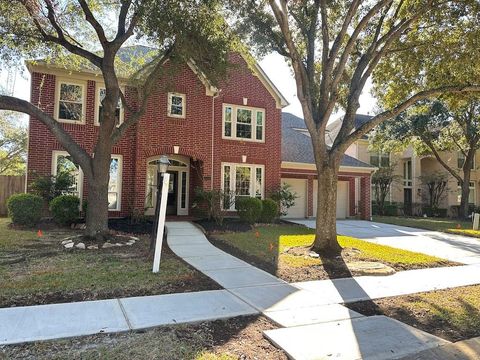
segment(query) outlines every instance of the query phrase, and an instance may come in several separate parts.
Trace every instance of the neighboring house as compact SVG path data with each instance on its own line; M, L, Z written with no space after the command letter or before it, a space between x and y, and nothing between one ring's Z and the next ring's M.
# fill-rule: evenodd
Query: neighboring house
M300 143L289 143L289 114L285 114L283 125L281 111L288 103L258 65L248 66L242 56L233 53L230 60L238 66L232 68L227 81L214 88L192 63L185 64L170 80L160 80L157 88L150 96L145 113L140 119L113 148L109 189L109 216L114 217L128 216L135 210L152 216L156 202L156 187L159 177L156 164L161 155L167 154L172 164L169 170L171 177L167 210L169 215L191 215L195 189L222 189L240 196L252 196L264 198L281 184L281 179L293 183L300 197L289 215L293 217L314 216L314 166L308 136L305 132L303 120L297 118L294 132ZM101 101L104 91L101 74L90 69L75 71L37 61L28 63L28 68L31 74L31 102L37 104L58 120L77 142L89 152L93 152L102 112ZM29 129L28 182L36 175L48 175L67 170L76 176L76 194L85 200L87 189L81 170L49 131L38 119L31 117ZM347 156L342 165L341 183L342 193L340 217L354 216L359 208L364 218L370 218L369 183L371 168ZM134 107L137 93L124 82L122 86L128 103ZM143 51L142 47L126 47L130 57ZM119 104L118 113L120 123L129 115ZM355 192L354 179L360 179L363 193ZM296 153L309 154L306 158L297 158Z
M455 211L451 208L459 205L461 192L456 179L449 173L443 167L433 155L423 156L417 156L411 146L402 152L390 153L383 153L370 150L368 137L364 136L349 147L346 154L354 157L375 167L395 166L395 173L397 180L393 183L387 201L403 204L405 214L422 215L421 204L426 203L425 192L425 187L420 178L424 176L439 173L447 174L448 180L447 191L440 204L441 208L447 209L449 215L454 215ZM472 170L471 177L469 203L473 205L480 204L480 195L478 189L480 182L480 170L476 164L477 155ZM456 152L441 152L440 155L445 162L462 176L463 154ZM334 139L340 128L341 120L337 120L327 126L328 133L327 137ZM370 120L372 116L364 115L356 115L355 129ZM374 195L372 191L372 200Z
M433 155L423 156L417 156L411 146L404 151L390 154L390 162L395 165L397 174L400 180L399 182L392 186L390 200L394 202L403 203L407 213L411 213L415 215L421 215L422 211L418 205L425 203L425 186L420 177L440 173L446 174L448 179L447 190L444 197L440 203L440 208L447 209L449 215L456 215L455 207L460 204L461 192L457 179L452 176L438 161ZM478 156L475 156L474 164L472 168L470 186L469 203L473 205L480 204L479 200L478 187L480 179L480 171L477 166L476 160ZM443 161L458 172L460 176L464 176L462 170L464 159L461 153L457 152L441 152L440 155Z

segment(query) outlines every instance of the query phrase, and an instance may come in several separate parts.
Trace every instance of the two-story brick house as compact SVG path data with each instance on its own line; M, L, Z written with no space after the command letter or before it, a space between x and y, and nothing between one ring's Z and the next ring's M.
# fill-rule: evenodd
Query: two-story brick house
M290 161L282 162L282 110L288 103L258 65L248 66L242 56L233 53L230 60L236 65L229 73L228 80L214 88L192 63L186 64L167 81L160 80L157 89L150 95L145 113L115 146L112 155L109 190L109 216L114 217L128 216L134 210L152 214L156 204L157 162L161 155L168 155L172 164L169 169L171 176L167 210L170 215L191 215L195 188L228 190L239 196L256 196L262 198L281 184L281 179L299 178L313 185L314 177L310 163L307 169L300 171L301 166ZM33 62L27 64L31 75L31 102L40 106L61 123L77 142L92 154L101 120L101 101L104 91L101 74L90 70L74 71L40 62ZM81 170L72 160L45 126L36 118L30 117L28 159L28 182L37 174L48 175L67 170L75 174L77 180L76 191L81 198L85 198L87 189ZM313 216L311 195L303 204L305 212L291 215L302 217ZM124 83L123 88L128 103L135 104L136 93ZM118 115L120 123L128 114L119 104ZM371 170L364 168L364 177L369 179ZM369 194L364 193L365 203L369 202ZM354 210L350 208L345 216L353 215ZM350 189L350 196L360 196ZM298 144L299 149L306 144ZM369 209L364 213L369 217Z

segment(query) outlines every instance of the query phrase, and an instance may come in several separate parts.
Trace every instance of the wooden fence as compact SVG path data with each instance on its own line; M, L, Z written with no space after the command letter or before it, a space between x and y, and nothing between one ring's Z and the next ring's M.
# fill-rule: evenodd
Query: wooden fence
M6 204L7 199L13 194L18 193L25 193L25 184L26 176L10 176L0 175L0 216L6 216L8 212Z

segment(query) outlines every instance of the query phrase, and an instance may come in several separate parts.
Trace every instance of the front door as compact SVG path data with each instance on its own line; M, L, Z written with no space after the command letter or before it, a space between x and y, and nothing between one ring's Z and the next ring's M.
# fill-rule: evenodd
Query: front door
M178 188L178 172L174 171L169 171L170 177L168 190L166 214L169 215L177 215L177 210ZM161 173L158 173L157 175L160 183L161 176Z
M404 215L412 215L412 194L413 196L412 190L411 188L404 188Z

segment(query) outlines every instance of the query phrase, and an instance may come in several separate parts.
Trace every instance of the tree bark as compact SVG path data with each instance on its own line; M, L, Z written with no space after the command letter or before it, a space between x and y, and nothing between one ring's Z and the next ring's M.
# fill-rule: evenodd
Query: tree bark
M106 181L99 176L88 180L88 190L86 216L86 226L85 235L89 237L103 239L108 232L108 177Z
M324 254L340 254L341 248L337 240L336 221L337 184L338 178L338 172L337 167L330 164L317 164L318 187L317 196L317 208L316 225L315 240L312 247L313 251Z

